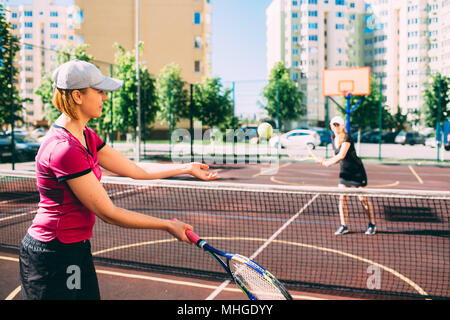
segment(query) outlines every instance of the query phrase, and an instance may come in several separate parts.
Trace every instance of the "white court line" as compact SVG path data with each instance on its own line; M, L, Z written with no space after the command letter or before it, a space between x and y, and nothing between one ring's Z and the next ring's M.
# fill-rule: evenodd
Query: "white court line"
M414 175L420 184L423 184L424 183L420 176L417 173L410 164L409 166L408 166L413 175Z
M217 286L210 285L187 281L183 281L163 278L149 276L130 273L127 273L100 269L96 269L96 273L101 274L113 276L122 277L133 279L147 280L150 281L161 282L170 284L187 286L192 287L207 289L213 289ZM4 300L13 300L20 291L22 286L17 286ZM326 300L321 298L309 296L297 295L293 295L294 298L308 300ZM18 258L4 256L0 256L0 260L4 260L8 261L19 262ZM226 288L225 291L232 292L241 292L238 288Z
M0 219L0 223L1 222L12 219L20 217L26 215L33 214L37 212L37 210L32 210L34 211L31 211L24 213L11 216L3 218Z
M316 194L313 198L308 201L308 203L303 206L298 212L287 221L261 246L248 258L252 260L253 260L283 231L301 214L307 209L310 205L319 195L320 194ZM213 300L230 282L230 280L226 280L213 292L204 300Z

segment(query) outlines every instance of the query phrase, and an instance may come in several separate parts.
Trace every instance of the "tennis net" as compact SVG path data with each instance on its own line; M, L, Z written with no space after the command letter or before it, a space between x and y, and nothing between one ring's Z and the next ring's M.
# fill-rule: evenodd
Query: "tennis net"
M450 272L450 192L359 189L345 190L334 188L231 184L219 182L197 182L169 179L143 182L117 177L103 177L102 182L109 195L117 206L166 219L176 218L194 226L195 232L219 249L248 256L266 268L290 288L312 288L427 298L450 298L449 276ZM162 231L124 229L107 224L97 218L91 243L94 257L98 262L192 276L224 279L227 275L209 257L193 246L178 242ZM0 172L0 246L17 249L36 212L39 199L34 172ZM335 237L334 232L339 226L339 200L342 195L348 197L349 234ZM362 195L370 200L375 214L377 233L371 236L364 234L369 220L359 199Z

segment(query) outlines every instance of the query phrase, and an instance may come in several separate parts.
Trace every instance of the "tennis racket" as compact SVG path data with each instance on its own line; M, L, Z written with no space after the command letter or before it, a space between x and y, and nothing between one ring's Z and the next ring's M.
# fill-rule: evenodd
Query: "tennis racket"
M224 268L227 273L235 282L240 289L247 295L250 300L292 300L291 296L281 283L269 272L255 262L245 257L238 254L232 254L223 252L214 248L192 231L186 230L186 235L191 242L195 243L198 247L203 249L208 253ZM225 262L221 258L225 258Z

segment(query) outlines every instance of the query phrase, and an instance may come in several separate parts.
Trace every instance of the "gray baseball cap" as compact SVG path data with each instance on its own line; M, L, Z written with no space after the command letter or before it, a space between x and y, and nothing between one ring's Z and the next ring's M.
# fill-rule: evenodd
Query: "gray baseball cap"
M96 66L88 62L79 60L73 60L63 64L56 69L53 74L53 88L66 89L72 90L79 89L92 88L105 91L115 91L120 89L123 84L122 80L115 79L104 76Z

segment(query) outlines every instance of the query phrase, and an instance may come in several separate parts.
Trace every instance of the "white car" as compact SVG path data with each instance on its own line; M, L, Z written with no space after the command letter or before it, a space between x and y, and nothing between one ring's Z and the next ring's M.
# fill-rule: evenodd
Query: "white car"
M280 147L283 148L295 147L306 148L308 145L312 150L318 145L320 145L320 136L316 131L310 130L296 129L298 130L293 130L281 135L280 137L276 136L270 139L270 145L273 147L278 147L278 143L280 143Z

